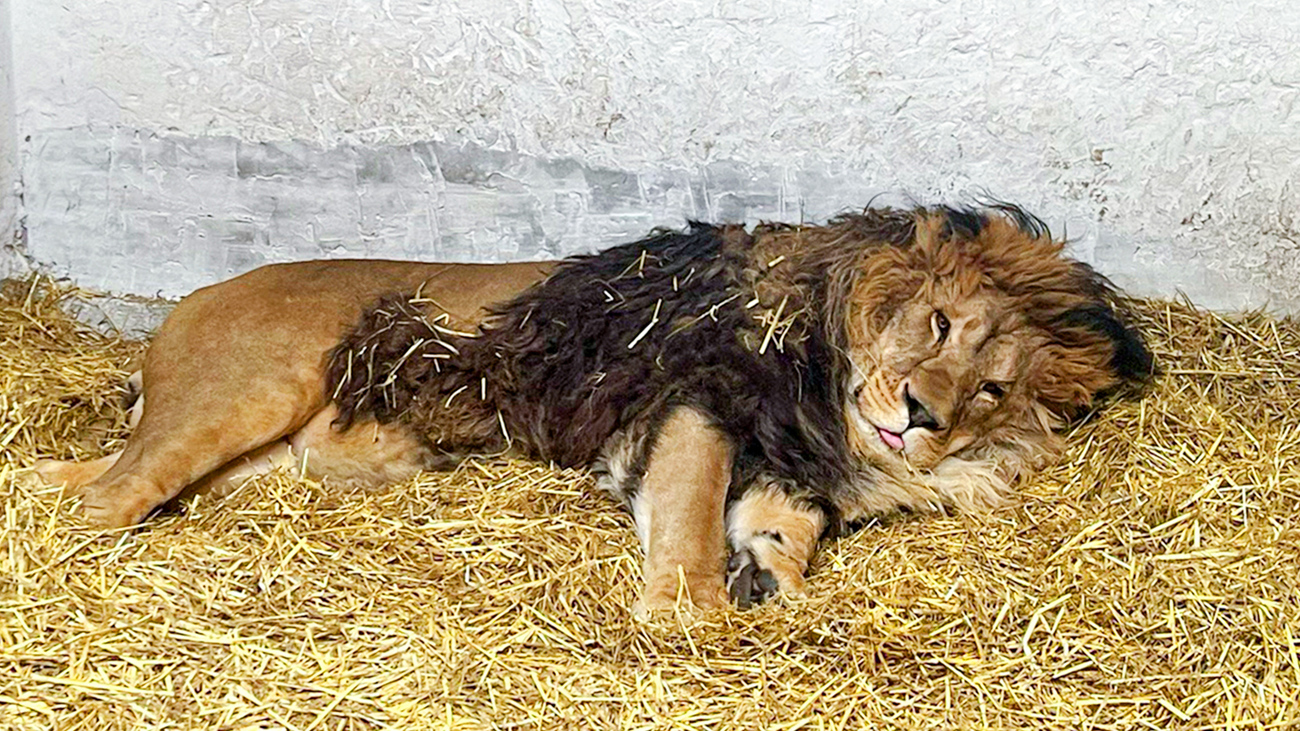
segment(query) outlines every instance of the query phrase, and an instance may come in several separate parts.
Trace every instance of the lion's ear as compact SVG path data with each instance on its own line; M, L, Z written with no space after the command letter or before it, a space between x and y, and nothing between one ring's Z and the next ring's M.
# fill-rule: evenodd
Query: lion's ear
M1135 318L1127 301L1117 294L1109 280L1086 264L1076 263L1075 274L1081 280L1079 288L1086 298L1086 303L1066 311L1058 317L1057 324L1069 328L1083 328L1103 338L1110 344L1112 351L1110 366L1118 385L1140 386L1146 384L1155 373L1154 359L1141 333L1131 324Z
M1113 303L1098 303L1075 308L1064 313L1059 320L1060 324L1067 327L1082 327L1104 338L1111 344L1112 354L1110 366L1116 381L1121 384L1141 385L1149 381L1154 371L1154 359L1140 333L1127 322L1127 317L1120 312L1120 307Z

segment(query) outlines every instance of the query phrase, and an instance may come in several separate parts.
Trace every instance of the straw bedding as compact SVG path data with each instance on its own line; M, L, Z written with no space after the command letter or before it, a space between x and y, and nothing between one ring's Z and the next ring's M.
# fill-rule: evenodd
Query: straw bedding
M527 463L481 462L379 490L350 492L279 473L250 482L225 499L202 497L133 531L102 534L79 524L73 502L35 484L21 471L37 456L92 457L124 436L117 387L140 344L99 336L65 317L59 303L74 294L33 281L6 284L0 306L0 728L37 729L719 728L1273 728L1300 723L1300 489L1294 464L1300 448L1300 325L1258 314L1221 316L1162 301L1139 308L1165 372L1143 400L1118 404L1076 428L1064 463L1024 486L1020 504L990 516L893 516L823 546L812 568L809 601L719 614L696 626L644 627L629 617L640 568L630 520L582 474Z

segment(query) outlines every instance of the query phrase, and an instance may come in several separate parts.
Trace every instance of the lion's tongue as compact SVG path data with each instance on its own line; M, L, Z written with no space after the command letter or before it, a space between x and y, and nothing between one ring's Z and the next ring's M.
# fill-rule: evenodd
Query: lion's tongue
M904 441L901 435L881 428L877 428L881 438L891 449L898 450L902 450L905 446Z

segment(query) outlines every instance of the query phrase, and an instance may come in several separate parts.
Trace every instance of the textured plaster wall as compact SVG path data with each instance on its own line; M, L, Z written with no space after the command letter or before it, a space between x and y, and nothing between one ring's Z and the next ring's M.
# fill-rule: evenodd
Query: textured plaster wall
M1178 288L1206 306L1266 305L1300 311L1300 221L1300 6L1289 0L1190 0L1179 2L996 0L793 1L644 0L276 0L117 0L11 0L23 199L30 257L86 286L128 294L172 296L268 261L353 255L458 260L539 259L607 246L686 218L817 220L887 192L884 201L960 202L983 192L1022 203L1074 240L1074 251L1139 293L1171 294Z
M16 271L24 264L16 239L19 222L19 208L16 188L17 180L17 155L18 149L12 67L12 47L9 0L0 0L0 276Z

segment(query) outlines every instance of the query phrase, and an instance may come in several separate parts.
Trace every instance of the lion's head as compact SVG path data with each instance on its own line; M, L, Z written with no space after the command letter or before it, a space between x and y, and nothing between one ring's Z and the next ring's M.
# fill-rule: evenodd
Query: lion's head
M839 285L847 303L841 313L848 373L844 408L850 447L856 459L889 474L929 475L931 494L957 504L984 504L1022 472L1057 454L1061 445L1054 431L1087 408L1098 394L1144 379L1152 372L1152 358L1108 281L1086 265L1067 258L1040 221L1009 205L975 211L944 208L843 217L829 227L839 237L885 241L863 249ZM983 484L971 487L971 474L983 474Z

